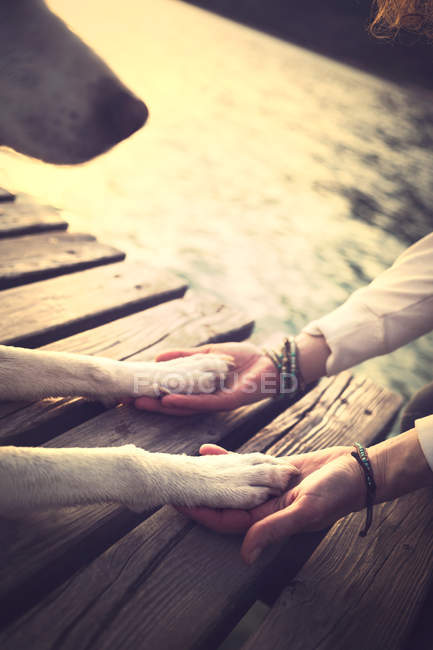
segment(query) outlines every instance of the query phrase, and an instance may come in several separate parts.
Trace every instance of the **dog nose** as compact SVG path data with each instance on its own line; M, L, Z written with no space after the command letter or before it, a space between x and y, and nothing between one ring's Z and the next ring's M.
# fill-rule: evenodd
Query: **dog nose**
M117 142L124 140L144 125L148 117L148 110L146 106L142 101L125 91L121 90L112 97L107 106L105 111L105 121L110 132Z

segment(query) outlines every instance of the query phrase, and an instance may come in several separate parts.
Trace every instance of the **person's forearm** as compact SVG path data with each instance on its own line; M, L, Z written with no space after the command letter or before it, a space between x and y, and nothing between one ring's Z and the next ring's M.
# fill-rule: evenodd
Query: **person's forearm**
M323 336L312 336L302 331L296 338L298 350L298 360L300 372L305 383L309 384L326 375L326 362L331 352Z
M357 290L340 306L306 325L303 329L304 334L324 336L332 352L326 364L328 374L333 375L373 357L388 353L415 339L433 329L433 232L409 247L391 267L382 273L370 284Z
M377 488L376 493L376 503L388 501L420 488L433 485L433 472L428 464L419 442L417 433L415 429L411 429L410 431L370 447L368 451L374 474Z

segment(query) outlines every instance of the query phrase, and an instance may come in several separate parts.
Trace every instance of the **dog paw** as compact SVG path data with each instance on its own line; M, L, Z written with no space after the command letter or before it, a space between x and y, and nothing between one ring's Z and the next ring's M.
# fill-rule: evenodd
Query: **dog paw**
M228 373L233 366L233 359L227 355L207 354L197 354L189 357L184 357L164 362L111 362L106 370L106 378L105 382L101 380L93 394L107 406L111 406L121 401L146 396L157 398L164 394L179 393L189 394L194 393L211 393L221 388Z
M187 357L185 357L158 364L157 382L161 393L165 394L178 393L190 394L193 393L211 393L222 387L228 373L233 366L233 359L227 355L207 354L198 354Z
M281 495L288 487L292 479L299 474L299 470L284 458L277 458L259 453L251 454L230 454L214 456L206 456L192 459L195 463L194 472L190 474L186 485L185 502L179 505L250 509L266 501L270 498Z

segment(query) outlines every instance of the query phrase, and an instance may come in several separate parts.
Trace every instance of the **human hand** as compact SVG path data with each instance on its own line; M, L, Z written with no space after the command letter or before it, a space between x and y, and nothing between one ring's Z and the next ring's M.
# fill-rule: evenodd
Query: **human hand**
M326 528L345 515L363 508L365 503L365 480L356 460L350 454L352 447L331 447L331 448L290 457L290 462L300 470L296 485L279 497L274 498L251 510L215 510L207 508L182 508L181 511L198 522L220 533L241 533L247 531L242 545L241 554L246 563L252 564L268 544L280 541L298 533L316 531ZM199 452L203 454L229 453L215 445L203 445Z
M258 347L251 343L225 343L221 344L212 344L190 349L179 349L168 351L157 356L156 361L164 362L181 357L210 353L230 356L233 360L233 366L223 386L217 392L197 395L190 394L186 395L174 394L165 396L159 400L146 397L141 397L135 400L134 404L137 409L160 412L165 414L186 415L207 411L219 411L230 410L274 395L279 391L278 373L273 363Z

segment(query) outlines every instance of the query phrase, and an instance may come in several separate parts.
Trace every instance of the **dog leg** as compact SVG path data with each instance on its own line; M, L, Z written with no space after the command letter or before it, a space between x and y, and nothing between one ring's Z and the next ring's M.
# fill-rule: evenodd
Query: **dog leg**
M0 447L0 513L5 515L47 508L97 503L117 503L138 511L168 503L187 506L202 505L222 507L251 508L286 489L290 479L299 472L286 459L276 458L262 454L231 454L215 456L195 457L148 452L131 445L115 448L63 449Z
M57 396L79 396L96 397L103 393L103 385L109 394L113 387L110 384L115 363L110 360L72 354L52 352L44 352L8 346L0 346L0 400L28 401Z
M137 397L144 395L154 397L166 392L212 392L225 377L230 367L230 358L209 354L192 356L162 363L148 362L121 362L106 358L56 352L39 351L7 346L0 346L0 400L33 401L46 397L65 396L82 396L101 401L107 405L113 405L127 397Z

